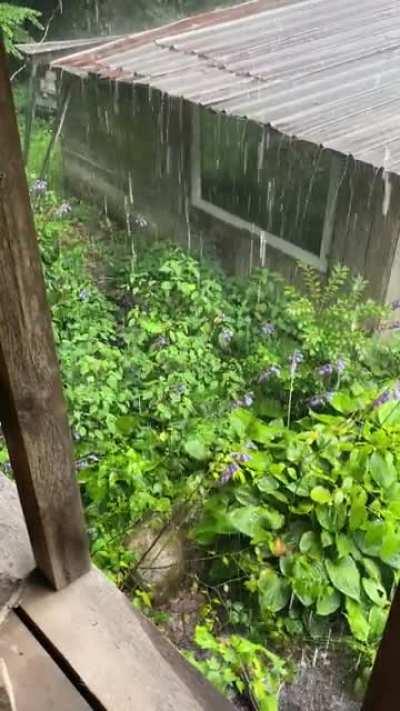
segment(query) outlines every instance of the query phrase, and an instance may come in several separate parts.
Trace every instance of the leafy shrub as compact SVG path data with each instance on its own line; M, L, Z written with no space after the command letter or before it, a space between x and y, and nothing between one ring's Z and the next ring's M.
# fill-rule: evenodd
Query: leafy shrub
M29 41L29 35L26 29L26 25L30 24L35 27L40 29L41 25L39 21L40 13L36 10L25 7L16 6L9 3L0 2L0 27L4 35L7 51L12 55L19 57L21 56L15 44Z
M121 286L108 295L99 288L98 264L75 205L61 204L38 180L32 190L58 350L75 439L81 486L88 520L94 561L128 591L135 557L123 547L127 532L149 516L191 527L198 545L206 546L206 582L218 591L229 613L231 628L226 638L198 630L197 643L210 655L196 662L222 690L247 691L260 708L274 709L279 679L286 676L280 660L260 645L266 637L272 645L296 634L300 638L346 632L357 651L369 656L380 637L400 565L399 415L397 410L400 351L398 340L382 341L372 329L386 311L364 297L365 285L340 266L334 269L326 285L306 269L304 291L287 285L280 276L263 269L244 282L229 278L218 270L167 244L148 246L134 263L128 259L116 265ZM239 602L245 609L249 640L242 639L238 611Z
M256 598L262 618L283 611L288 615L286 628L290 632L327 634L325 620L340 610L347 620L354 639L366 644L375 644L382 634L392 590L397 581L400 567L400 460L398 456L400 431L400 393L395 389L390 392L393 400L354 387L352 393L340 392L332 398L329 413L312 415L296 423L296 428L288 429L280 419L267 425L248 411L237 409L230 417L231 451L246 452L229 472L229 480L215 463L210 467L222 488L206 502L203 519L196 529L196 538L200 543L210 545L218 539L239 536L250 541L251 547L244 541L242 554L236 548L231 570L227 565L225 573L228 580L239 567L247 577L246 587ZM229 561L229 545L224 561Z
M256 644L239 635L232 635L222 638L216 638L206 626L197 626L195 634L195 641L199 648L209 654L201 660L193 653L187 653L187 657L208 679L215 686L223 693L228 695L233 693L249 696L253 706L261 711L278 711L278 692L283 681L289 679L289 669L283 660L260 644Z

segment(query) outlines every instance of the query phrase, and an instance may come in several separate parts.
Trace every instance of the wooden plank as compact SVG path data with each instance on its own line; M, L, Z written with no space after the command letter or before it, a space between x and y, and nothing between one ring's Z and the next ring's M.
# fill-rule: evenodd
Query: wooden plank
M232 711L232 706L191 667L167 640L162 637L155 627L131 606L127 598L97 570L92 571L58 593L49 592L35 576L28 583L21 602L21 611L31 623L38 628L59 654L65 658L90 692L109 711L131 711L136 708L142 711ZM73 623L66 624L67 619Z
M399 708L400 690L399 660L400 656L400 588L398 588L392 603L384 635L378 652L370 679L367 693L361 711L395 711Z
M61 588L89 569L89 557L78 487L74 478L72 448L54 343L49 309L46 297L39 252L32 218L6 61L4 46L0 43L0 332L0 416L36 561L40 569L55 588Z
M30 149L33 123L35 118L37 100L40 84L40 80L38 74L38 63L34 60L32 60L29 65L30 69L30 73L27 100L25 114L24 152L24 159L26 164L28 161Z
M12 694L15 700L15 711L90 711L91 708L58 666L18 618L13 611L0 630L0 659L4 660L7 671Z
M15 484L0 473L0 625L10 606L17 602L22 582L34 568L34 560Z

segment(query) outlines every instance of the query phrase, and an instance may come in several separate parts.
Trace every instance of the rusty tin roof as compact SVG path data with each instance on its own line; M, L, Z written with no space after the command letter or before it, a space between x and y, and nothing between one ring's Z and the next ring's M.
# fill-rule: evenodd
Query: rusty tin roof
M231 8L205 13L164 26L109 42L97 48L76 53L54 63L64 70L85 75L94 73L101 77L129 83L144 84L169 94L218 111L270 125L282 132L341 152L390 171L400 172L400 0L286 0L254 0Z

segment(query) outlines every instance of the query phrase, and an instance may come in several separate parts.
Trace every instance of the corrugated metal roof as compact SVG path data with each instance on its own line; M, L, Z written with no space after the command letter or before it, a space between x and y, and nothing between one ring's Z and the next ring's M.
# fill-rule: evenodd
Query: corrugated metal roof
M317 143L389 170L400 171L400 0L303 0L283 3L278 0L254 0L235 7L196 16L164 27L130 36L72 56L57 63L64 69L85 74L92 73L126 82L144 84L213 109L273 126L284 133Z
M76 52L83 49L98 47L106 42L113 41L121 36L103 36L101 37L95 37L78 39L62 40L55 40L49 41L18 44L17 47L20 52L26 56L35 57L56 53L66 53L70 54L72 51Z

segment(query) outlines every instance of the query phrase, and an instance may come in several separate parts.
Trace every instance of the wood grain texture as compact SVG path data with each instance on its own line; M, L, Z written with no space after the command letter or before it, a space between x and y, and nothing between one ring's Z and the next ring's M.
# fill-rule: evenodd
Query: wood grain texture
M400 588L398 588L392 603L384 635L378 651L373 670L371 675L367 692L361 711L397 711L400 705L400 681L399 668L400 646Z
M42 633L57 652L65 658L85 686L107 711L220 711L233 711L232 705L214 689L141 614L134 610L125 596L97 570L93 570L60 592L54 593L45 589L36 575L28 581L20 605L25 618ZM74 624L66 624L67 617Z
M0 416L37 565L55 588L61 588L89 569L89 557L78 487L74 478L72 448L54 343L49 308L47 303L39 253L30 205L8 75L4 47L0 44L0 363Z
M15 706L10 706L9 711L90 711L90 707L57 665L18 618L13 611L1 629L0 638L0 659L4 660L7 671L9 689L11 698L15 698ZM4 708L0 704L0 711Z

